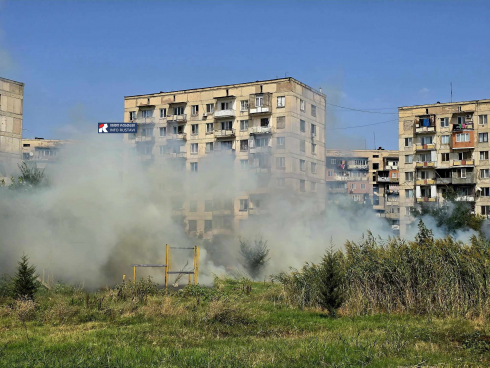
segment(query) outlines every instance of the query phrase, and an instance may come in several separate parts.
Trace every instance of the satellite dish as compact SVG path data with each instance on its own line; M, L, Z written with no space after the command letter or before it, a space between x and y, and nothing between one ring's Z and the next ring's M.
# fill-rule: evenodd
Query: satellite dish
M29 152L29 156L33 157L34 156L33 152Z

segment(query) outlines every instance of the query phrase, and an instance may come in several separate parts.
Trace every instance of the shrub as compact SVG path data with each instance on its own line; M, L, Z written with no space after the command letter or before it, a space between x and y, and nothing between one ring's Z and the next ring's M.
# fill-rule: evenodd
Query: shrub
M14 298L26 298L33 299L34 295L38 288L37 275L35 274L36 270L33 265L29 265L27 256L23 255L18 263L18 268L13 280L13 294Z
M319 293L319 305L323 308L328 310L331 316L335 316L338 308L340 308L343 301L343 279L341 261L342 253L334 253L332 247L323 258L321 263L317 269L318 273L318 278L317 278Z
M260 276L267 264L269 260L268 256L269 252L267 245L267 241L265 241L261 238L254 239L254 246L249 239L244 239L240 237L239 239L240 247L240 255L243 257L242 264L253 280Z

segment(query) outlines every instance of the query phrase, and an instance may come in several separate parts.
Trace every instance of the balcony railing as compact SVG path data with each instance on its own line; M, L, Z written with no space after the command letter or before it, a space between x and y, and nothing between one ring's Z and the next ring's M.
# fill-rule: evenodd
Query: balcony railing
M452 178L436 178L435 181L436 184L441 185L447 185L452 183Z
M392 225L392 230L398 231L399 229L400 231L400 225Z
M249 130L249 134L269 134L272 132L272 128L269 126L258 126L254 127L250 127Z
M474 130L474 126L473 122L466 122L461 124L457 123L453 124L453 131Z
M347 194L348 192L347 188L328 188L327 186L327 191L328 193L337 194Z
M386 166L386 170L398 170L398 165L386 165L385 168Z
M214 112L214 117L217 118L235 117L235 113L236 114L234 109L226 109L224 110L218 110Z
M472 195L464 195L462 196L457 196L455 199L455 201L466 202L473 202L475 201L475 197Z
M230 129L232 130L215 130L214 132L215 138L223 138L234 137L235 135L235 129Z
M140 124L154 124L155 122L155 118L153 117L149 117L145 118L141 117L142 118L133 119L132 121L137 123Z
M417 198L416 199L417 203L428 202L436 202L437 198L435 197L419 197Z
M399 213L391 212L386 212L385 215L386 218L393 219L397 219L401 216L400 215ZM393 225L396 226L398 225Z
M435 167L435 162L422 161L418 161L417 160L416 165L417 168L422 167Z
M428 133L434 133L435 131L435 126L427 126L423 127L424 126L420 127L416 127L415 132L419 134Z
M167 139L172 140L186 140L187 138L187 134L185 133L178 133L176 134L171 134L167 135Z
M169 122L173 122L182 123L187 121L187 114L183 114L179 115L167 115L167 121Z
M416 144L416 151L420 151L435 150L436 148L435 142L430 144Z
M257 147L251 148L249 149L249 153L253 154L264 153L270 153L272 152L272 148L268 146L264 146L266 147Z
M452 166L474 166L474 160L470 159L468 160L452 160L452 163L451 161Z
M369 165L367 164L348 164L347 167L348 169L353 170L367 170L369 169Z
M416 185L431 185L435 184L435 179L417 179L416 181Z
M265 113L270 114L272 110L272 93L261 93L259 94L251 94L249 98L249 114L263 114Z
M135 139L136 142L154 142L155 140L155 136L151 135L152 136L136 136Z
M187 157L187 153L185 152L177 152L179 153L174 152L170 152L169 155L170 157L175 158L185 158Z
M466 172L466 173L465 177L458 177L458 172L453 172L452 175L452 183L453 185L458 184L474 184L476 183L475 178L475 173L471 172Z

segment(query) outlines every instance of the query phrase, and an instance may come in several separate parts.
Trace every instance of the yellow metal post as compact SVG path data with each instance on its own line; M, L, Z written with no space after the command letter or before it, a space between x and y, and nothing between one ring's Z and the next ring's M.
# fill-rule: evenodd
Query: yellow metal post
M200 253L199 248L200 247L196 246L196 261L195 278L195 282L196 286L198 284L199 270L199 257Z
M123 275L122 282L125 283L125 279L126 275L124 273Z
M168 279L169 263L169 247L167 243L166 245L166 252L165 265L166 263L165 272L165 288L167 288L168 284Z
M133 282L136 283L136 266L134 266L133 269Z
M42 279L43 285L45 282L45 269L43 269L43 274Z

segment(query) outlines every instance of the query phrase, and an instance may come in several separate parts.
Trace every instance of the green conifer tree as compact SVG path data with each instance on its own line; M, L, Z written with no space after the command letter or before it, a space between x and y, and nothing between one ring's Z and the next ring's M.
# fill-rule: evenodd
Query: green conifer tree
M36 279L38 275L35 274L36 270L34 265L29 265L29 258L24 254L21 259L18 263L18 267L15 276L13 280L13 298L24 298L33 299L34 295L38 288L38 285Z

